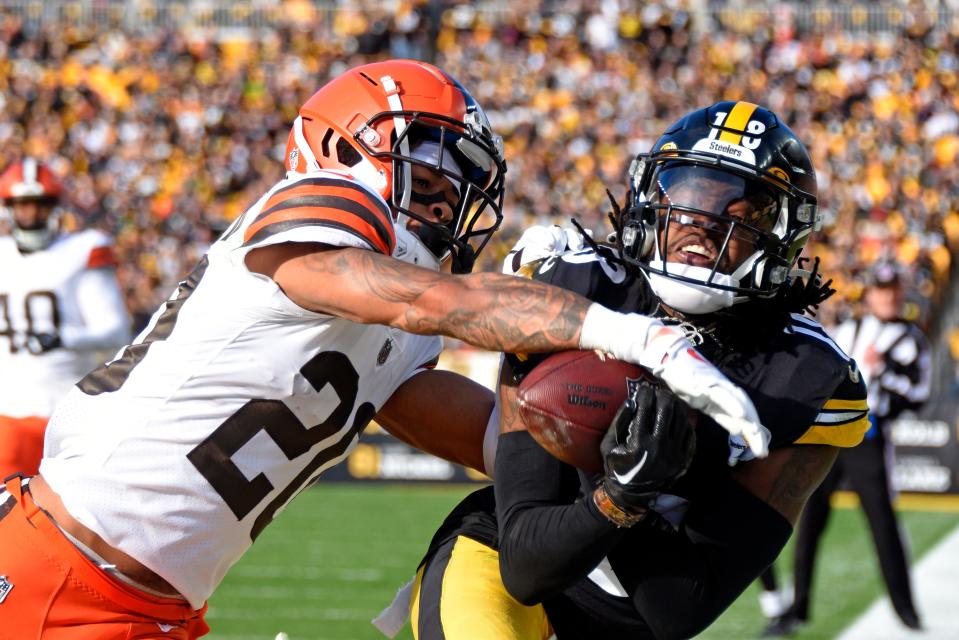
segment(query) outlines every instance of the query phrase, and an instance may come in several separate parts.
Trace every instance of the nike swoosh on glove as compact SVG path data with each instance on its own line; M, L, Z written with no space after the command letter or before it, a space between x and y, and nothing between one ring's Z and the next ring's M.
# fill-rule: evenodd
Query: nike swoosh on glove
M609 499L622 511L632 514L640 513L650 507L664 490L685 473L692 460L695 449L695 431L688 418L688 410L676 394L665 388L654 388L647 383L640 382L631 396L621 406L601 442L600 449L604 457L605 476L603 486Z
M711 363L698 353L679 328L663 325L653 332L642 355L639 363L647 368L688 404L709 416L733 436L739 436L744 440L753 456L761 458L768 456L770 432L762 425L754 405L744 391L733 383Z

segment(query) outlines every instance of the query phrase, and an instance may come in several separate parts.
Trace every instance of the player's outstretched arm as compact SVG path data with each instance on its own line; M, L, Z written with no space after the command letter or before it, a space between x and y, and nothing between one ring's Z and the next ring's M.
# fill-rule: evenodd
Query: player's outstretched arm
M497 351L534 353L575 349L595 349L609 352L619 359L646 366L690 405L703 411L731 432L742 436L757 456L766 456L769 435L760 423L750 398L694 350L681 332L645 315L617 313L574 293L542 283L490 273L455 276L423 269L374 252L350 248L332 248L317 244L286 243L254 249L245 259L250 270L269 276L301 307L363 323L379 323L417 334L450 336L481 348Z
M580 329L591 303L586 299L556 287L496 274L484 273L456 276L420 268L370 251L348 248L324 250L321 245L290 244L255 249L246 260L252 270L271 276L294 302L307 309L338 316L360 323L377 323L424 335L446 335L489 350L539 352L579 348Z

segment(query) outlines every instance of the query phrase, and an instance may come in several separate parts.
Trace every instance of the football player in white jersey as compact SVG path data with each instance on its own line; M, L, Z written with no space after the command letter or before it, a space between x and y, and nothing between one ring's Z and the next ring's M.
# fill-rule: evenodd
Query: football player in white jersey
M353 68L321 88L299 111L287 148L287 176L237 219L155 315L142 333L110 362L87 374L60 404L50 424L40 474L25 482L13 478L0 495L0 594L0 629L20 639L70 625L70 639L157 637L194 638L205 634L204 604L228 570L291 499L349 453L371 418L411 444L454 461L483 469L482 443L493 405L492 393L458 375L432 370L444 334L489 350L528 352L594 348L649 367L686 399L747 439L761 456L769 439L746 395L693 350L682 333L646 316L616 313L560 288L497 274L469 274L474 258L500 223L505 171L501 142L471 95L443 71L425 63L396 60Z
M0 234L0 389L0 478L18 471L31 475L37 472L43 448L43 432L56 403L75 382L129 339L130 324L115 274L116 263L109 237L93 229L74 233L59 233L56 214L63 191L62 184L49 167L29 157L10 165L0 176L0 198L3 208L4 232Z

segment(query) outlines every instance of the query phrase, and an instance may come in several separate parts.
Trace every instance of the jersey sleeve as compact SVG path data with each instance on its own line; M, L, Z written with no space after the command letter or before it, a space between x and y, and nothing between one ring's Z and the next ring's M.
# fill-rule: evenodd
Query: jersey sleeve
M415 336L406 348L415 350L410 359L410 366L400 374L397 387L414 376L422 372L432 370L438 365L440 354L443 348L442 339L437 336Z
M794 440L794 444L809 444L828 445L845 448L859 445L870 426L866 385L855 361L845 353L819 324L809 319L794 315L792 333L796 338L806 340L808 344L817 346L818 354L808 356L812 366L803 377L809 379L811 384L825 390L824 394L814 393L814 397L825 398L814 404L818 409L811 422L803 425L804 431ZM803 386L797 379L797 387Z
M865 384L856 364L832 339L819 323L804 317L795 317L776 342L752 355L746 354L740 360L735 358L723 365L723 370L731 380L745 389L754 403L763 423L771 432L770 450L801 444L816 444L846 447L858 445L869 426Z
M88 229L74 234L70 234L66 246L71 247L65 251L73 256L72 260L82 261L82 265L78 264L78 268L93 270L106 268L111 269L117 267L118 263L111 236L98 230Z
M820 444L846 448L858 445L862 440L870 425L865 385L854 361L850 360L846 376L841 380L829 399L822 405L813 422L802 436L796 440L796 444Z
M390 256L396 243L391 214L388 206L380 197L355 180L331 174L308 176L277 185L257 207L246 214L254 217L243 229L243 248L250 248L283 242L315 242L340 246L351 246L368 249Z
M116 268L118 263L114 250L111 245L103 245L92 248L89 254L86 265L87 269Z

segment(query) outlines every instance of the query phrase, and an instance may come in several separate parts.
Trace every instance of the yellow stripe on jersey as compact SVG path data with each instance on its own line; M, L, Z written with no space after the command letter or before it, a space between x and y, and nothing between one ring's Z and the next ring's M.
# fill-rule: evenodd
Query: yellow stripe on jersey
M833 398L824 404L812 426L797 440L795 444L827 444L836 447L854 447L861 442L869 428L869 410L865 397L858 400L840 400Z
M865 412L868 408L866 399L864 398L851 400L834 398L827 401L823 406L823 411L833 410L850 411L861 411Z
M757 105L749 102L739 101L733 108L725 120L722 126L724 130L720 133L719 140L737 145L741 144L742 134L745 130L750 118L756 109ZM735 133L729 129L741 132Z
M867 413L863 412L858 419L838 424L814 424L797 440L795 444L819 444L847 448L859 445L870 428L870 424Z

